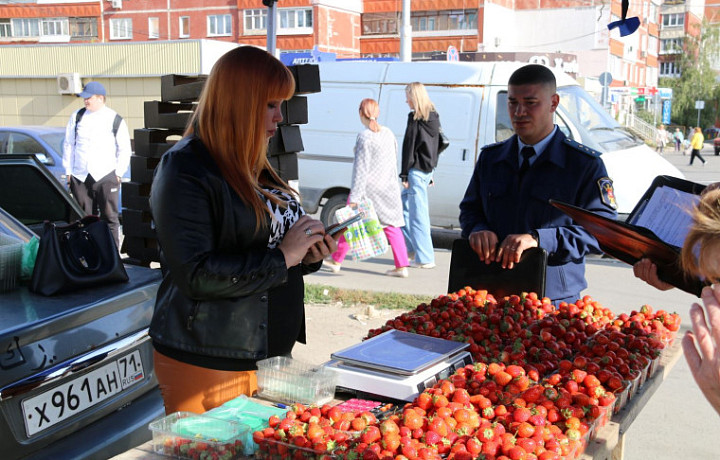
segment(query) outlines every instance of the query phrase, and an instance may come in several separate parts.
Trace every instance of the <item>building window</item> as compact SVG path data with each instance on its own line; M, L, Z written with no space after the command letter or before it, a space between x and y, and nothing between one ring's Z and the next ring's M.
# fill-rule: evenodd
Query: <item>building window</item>
M265 31L267 28L267 9L250 9L248 10L244 10L244 26L245 32L247 35L249 31Z
M442 11L427 11L413 12L411 16L411 24L414 31L442 31L465 30L477 30L477 10L446 10Z
M119 19L110 19L110 39L114 40L125 39L132 39L132 19L128 18L123 18Z
M148 18L148 38L151 39L158 39L160 34L159 29L159 18L155 17L150 17L152 18Z
M647 15L648 22L653 24L658 23L656 19L658 15L658 6L652 3L650 3L650 12L648 16Z
M208 36L230 36L232 33L232 20L230 14L223 15L209 15L207 18Z
M660 54L675 54L682 53L683 49L683 38L674 38L670 39L660 39Z
M69 22L67 18L46 18L41 20L41 36L69 36Z
M685 19L684 13L676 13L674 14L666 14L662 15L662 25L665 27L684 26L684 17Z
M313 21L312 14L312 9L308 8L296 9L281 9L278 11L279 21L279 25L278 30L287 32L289 31L302 32L312 32Z
M15 37L38 37L40 34L39 29L39 20L36 18L14 18L11 20L12 28L12 35Z
M681 74L681 70L679 64L671 61L672 62L661 62L659 70L659 77L679 77Z
M189 23L190 21L190 17L188 16L181 16L179 19L179 37L182 38L186 38L190 37L190 27Z
M11 24L9 19L0 19L0 37L11 37L12 35L11 30Z
M71 38L95 38L98 36L97 27L97 18L69 18L69 29Z
M390 13L367 13L362 15L362 27L363 35L371 35L398 34L398 28L399 18L397 14L392 12Z

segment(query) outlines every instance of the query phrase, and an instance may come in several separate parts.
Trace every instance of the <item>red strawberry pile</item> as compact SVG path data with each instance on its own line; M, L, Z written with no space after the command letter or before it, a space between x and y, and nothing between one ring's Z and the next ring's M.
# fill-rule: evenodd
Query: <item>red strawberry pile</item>
M654 314L649 306L617 317L587 295L573 304L563 303L558 307L532 293L497 300L486 292L467 289L439 297L389 321L382 328L369 331L368 338L392 329L469 343L475 363L466 366L422 393L401 411L378 421L371 412L342 412L336 407L307 408L298 404L281 419L270 419L268 428L254 433L260 458L277 459L293 458L392 459L472 459L525 460L573 459L583 451L594 429L607 422L621 394L627 396L629 389L672 340L679 326L679 315L660 311Z

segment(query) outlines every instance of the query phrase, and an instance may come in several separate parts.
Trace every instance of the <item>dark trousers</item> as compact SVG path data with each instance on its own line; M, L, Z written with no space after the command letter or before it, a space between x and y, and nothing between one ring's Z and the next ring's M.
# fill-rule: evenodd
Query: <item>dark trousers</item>
M690 163L688 164L692 165L693 163L694 158L696 157L702 161L704 165L704 163L707 161L701 156L700 151L701 150L696 149L692 149L690 161Z
M115 240L116 245L119 249L119 190L120 186L115 171L113 171L97 181L89 174L84 182L73 176L71 178L70 189L75 199L88 215L99 215L101 219L107 221Z

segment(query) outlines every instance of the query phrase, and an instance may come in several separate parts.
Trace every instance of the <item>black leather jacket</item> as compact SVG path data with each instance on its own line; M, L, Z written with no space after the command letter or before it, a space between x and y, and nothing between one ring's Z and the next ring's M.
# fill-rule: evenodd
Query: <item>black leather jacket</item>
M296 339L304 343L305 337L302 274L319 269L321 263L287 269L283 254L278 248L268 249L269 231L267 226L256 232L256 217L224 179L208 151L198 138L191 136L183 139L164 155L155 172L150 203L163 258L164 278L158 292L149 334L162 351L168 349L220 359L258 360L268 357L268 325L273 323L270 302L283 307L274 309L284 332L291 331L289 337L278 338L291 348Z

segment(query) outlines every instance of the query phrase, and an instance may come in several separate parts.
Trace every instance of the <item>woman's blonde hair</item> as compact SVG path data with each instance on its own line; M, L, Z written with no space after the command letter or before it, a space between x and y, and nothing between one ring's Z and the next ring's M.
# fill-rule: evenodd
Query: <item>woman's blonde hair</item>
M265 216L271 215L263 196L280 205L285 204L279 198L263 189L262 185L270 186L289 193L295 193L277 174L267 160L268 141L266 132L265 121L269 101L289 99L294 93L295 81L288 68L266 51L250 46L242 46L227 52L214 64L184 135L195 134L205 145L227 181L245 203L253 209L256 216L258 229L266 223Z
M431 112L435 111L435 107L430 98L424 85L419 82L413 82L406 86L406 94L412 102L414 107L414 119L428 121Z
M361 101L359 108L359 114L363 117L369 119L369 129L374 132L379 132L381 127L377 121L377 119L379 116L379 105L377 101L370 98L366 98Z
M707 278L711 282L718 282L717 273L709 273L707 268L710 263L709 257L720 257L719 253L714 250L720 248L720 189L714 189L703 194L692 215L693 222L684 243L681 254L681 263L683 270L687 273L701 275Z

